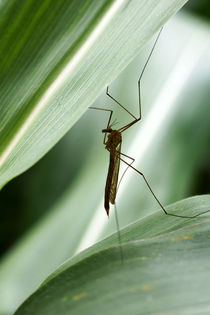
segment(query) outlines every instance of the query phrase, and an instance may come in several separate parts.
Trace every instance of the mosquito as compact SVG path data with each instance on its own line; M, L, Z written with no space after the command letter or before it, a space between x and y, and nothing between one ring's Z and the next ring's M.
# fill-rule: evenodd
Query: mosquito
M147 58L138 80L138 110L139 112L138 117L135 116L116 99L109 93L109 86L107 86L106 95L119 106L128 113L133 120L127 124L123 126L118 129L112 129L113 123L111 123L113 112L113 110L109 109L94 107L88 107L91 109L99 110L109 112L109 117L108 122L106 128L101 131L104 133L104 137L103 144L105 145L105 149L109 151L109 165L105 188L104 205L105 211L109 217L110 203L116 206L115 203L118 188L125 173L129 168L131 168L140 175L143 179L154 198L160 207L163 211L165 215L169 215L174 217L185 218L194 218L200 215L210 211L210 210L191 216L180 215L168 212L162 204L152 189L149 183L144 174L133 166L135 159L121 152L122 137L122 133L124 132L140 121L142 117L141 104L141 82L143 75L153 53L158 40L162 31L163 27L162 27L159 32L154 43L150 52ZM121 161L127 165L126 169L122 175L120 180L118 184L119 169ZM115 210L115 216L118 229L119 227L117 216ZM130 160L129 164L125 159L125 158ZM120 233L119 236L119 243L121 243L120 238Z

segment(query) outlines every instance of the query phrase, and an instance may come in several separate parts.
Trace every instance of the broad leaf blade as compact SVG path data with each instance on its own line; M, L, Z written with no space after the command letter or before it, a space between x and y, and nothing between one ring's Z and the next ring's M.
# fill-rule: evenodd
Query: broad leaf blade
M60 1L56 4L51 1L15 1L4 3L1 8L0 32L1 42L0 58L1 76L0 104L3 104L0 114L1 120L0 169L1 167L0 187L35 163L39 159L59 140L93 102L107 82L111 81L131 60L138 52L147 39L151 37L164 22L184 4L186 0L172 1L162 0L157 3L155 0L145 1L68 1Z
M89 251L89 255L77 261L66 263L57 274L42 285L19 309L15 314L27 314L31 312L35 314L56 314L60 312L64 314L96 314L100 313L123 314L130 312L134 314L142 314L160 312L171 312L183 314L188 313L194 308L199 313L209 310L209 255L208 250L210 226L209 214L197 219L183 221L181 229L178 221L183 219L177 219L167 217L166 223L163 223L164 215L159 212L130 226L122 231L122 241L126 239L129 243L123 243L124 263L120 262L119 247L111 245L114 239L110 238L95 250ZM188 214L197 211L210 210L210 196L202 196L187 199L178 203L171 205L169 209L176 209L176 213ZM136 237L136 230L144 229L147 221L154 233L147 233L152 237Z

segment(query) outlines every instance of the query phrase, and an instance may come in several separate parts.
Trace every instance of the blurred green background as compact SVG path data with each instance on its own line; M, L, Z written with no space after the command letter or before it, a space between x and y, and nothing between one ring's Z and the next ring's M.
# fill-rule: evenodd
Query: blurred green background
M209 167L210 153L210 109L209 105L210 95L210 80L209 76L210 66L209 54L210 45L205 44L210 35L209 18L210 12L209 1L191 1L165 26L158 43L153 56L146 70L142 83L142 104L143 116L142 121L125 135L122 152L137 158L136 168L144 172L162 203L166 205L186 197L210 192L210 171ZM53 235L49 227L48 239L55 237L52 248L48 247L49 252L56 248L54 253L55 259L51 266L45 264L48 273L65 259L85 246L110 233L115 232L115 224L111 217L108 223L102 204L106 174L108 166L108 154L104 149L101 131L107 124L107 115L99 111L88 110L85 114L52 150L30 169L7 184L0 193L0 251L3 268L5 260L9 259L14 247L14 252L21 244L21 237L31 240L39 229L41 242L45 224L52 224L57 230L57 234ZM154 210L158 207L139 176L134 174L129 170L122 186L123 194L119 192L117 203L120 222L121 227ZM134 113L137 114L137 80L154 41L153 39L110 87L111 93ZM177 82L174 78L174 98L164 119L161 112L159 112L151 124L152 112L157 100L161 99L161 95L180 63L183 64L183 58L191 64L180 90ZM105 90L92 106L109 108L113 106L118 124L127 122L129 117L114 105L105 95ZM149 121L152 127L160 119L160 125L154 135L148 142L148 146L142 153L141 142L145 144L147 137L145 124ZM100 210L101 221L96 232L92 230L91 221L95 209ZM65 238L72 237L67 234L75 230L76 235L63 248L59 248ZM129 146L135 138L142 140L136 146L136 156ZM185 76L181 69L180 76ZM40 278L46 274L44 270ZM199 45L203 39L204 45ZM43 251L43 257L48 253ZM95 220L99 220L96 214ZM92 233L88 233L88 227ZM90 234L90 240L86 239ZM195 48L190 51L189 47ZM90 186L94 188L89 191Z

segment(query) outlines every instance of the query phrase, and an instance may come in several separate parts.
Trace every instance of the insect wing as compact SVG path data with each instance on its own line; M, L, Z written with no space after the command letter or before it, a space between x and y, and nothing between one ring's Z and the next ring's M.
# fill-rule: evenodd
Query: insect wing
M113 205L115 202L115 201L117 190L118 177L119 173L120 161L119 154L116 152L114 159L114 168L112 178L110 192L110 201ZM121 152L121 142L116 149L119 152Z

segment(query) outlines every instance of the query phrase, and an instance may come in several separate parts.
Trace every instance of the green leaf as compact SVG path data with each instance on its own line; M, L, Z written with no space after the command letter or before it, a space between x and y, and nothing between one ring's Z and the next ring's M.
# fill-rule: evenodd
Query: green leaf
M124 256L123 265L120 259L119 245L115 244L116 240L116 234L97 244L61 266L18 310L15 314L19 315L30 314L93 314L122 314L173 313L188 314L195 310L197 314L207 313L209 309L209 291L210 287L209 262L209 251L210 219L209 212L195 219L184 219L165 216L161 210L140 220L121 231L123 256ZM169 212L184 215L190 215L210 210L210 195L186 199L176 203L167 208Z
M0 66L1 70L0 79L0 118L1 122L0 135L0 187L38 161L66 133L93 102L107 83L113 80L134 57L150 37L176 12L185 4L187 0L162 0L158 1L152 0L137 1L119 0L70 1L62 0L58 2L46 0L18 1L18 0L0 2L0 36L1 40L0 53Z

